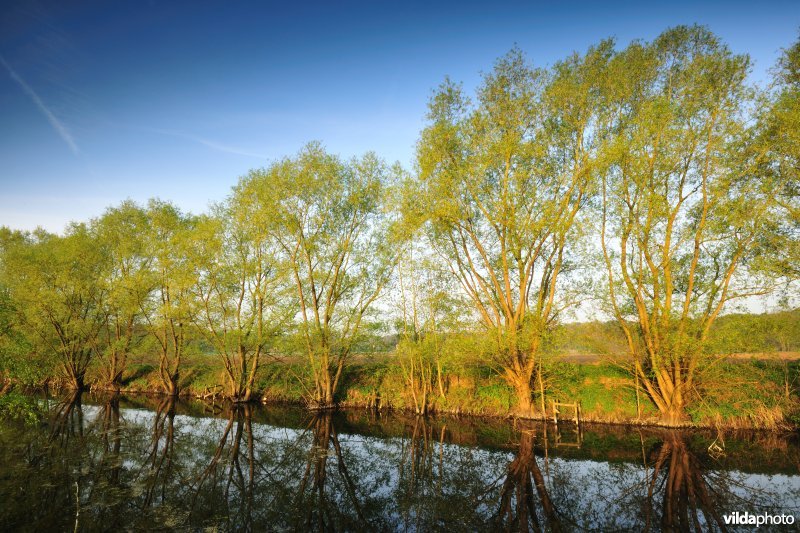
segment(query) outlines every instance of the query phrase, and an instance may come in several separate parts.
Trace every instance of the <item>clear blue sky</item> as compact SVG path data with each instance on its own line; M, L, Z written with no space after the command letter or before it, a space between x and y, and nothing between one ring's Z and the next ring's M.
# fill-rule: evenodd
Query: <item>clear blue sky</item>
M704 23L736 51L749 53L755 62L753 79L763 81L781 51L798 37L800 2L771 2L563 2L395 2L249 3L230 1L69 1L37 2L0 0L0 225L29 229L39 225L57 232L70 220L86 220L127 197L142 201L158 195L196 213L224 197L241 174L296 151L309 140L321 140L329 150L349 157L372 149L385 158L410 166L431 91L448 75L471 89L496 58L516 44L541 67L610 36L623 45L635 38L652 39L670 25Z

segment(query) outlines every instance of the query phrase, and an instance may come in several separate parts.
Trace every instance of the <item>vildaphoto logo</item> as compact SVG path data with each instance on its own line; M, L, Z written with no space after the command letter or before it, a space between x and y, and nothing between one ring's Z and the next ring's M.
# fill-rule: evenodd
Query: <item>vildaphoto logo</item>
M726 525L753 525L757 527L764 525L791 525L795 523L795 515L761 513L763 514L752 514L748 512L741 513L737 511L722 516Z

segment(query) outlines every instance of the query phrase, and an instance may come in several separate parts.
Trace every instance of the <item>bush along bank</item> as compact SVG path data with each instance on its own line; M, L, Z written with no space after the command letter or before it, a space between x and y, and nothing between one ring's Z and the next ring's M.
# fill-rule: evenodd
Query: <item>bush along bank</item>
M551 364L545 390L545 418L552 419L552 401L580 404L582 422L663 426L782 429L797 427L800 423L800 400L788 377L797 374L800 363L747 360L721 363L727 381L703 393L688 412L688 418L679 424L666 424L643 390L636 390L636 384L626 369L609 362L589 364L561 362ZM533 402L537 408L523 415L516 410L516 392L495 371L485 366L467 366L454 373L444 369L441 380L434 378L422 409L419 396L415 396L401 365L390 357L356 362L346 368L335 405L339 407L396 410L419 414L442 413L472 416L542 418L541 397L535 394ZM308 405L310 376L302 363L266 362L260 367L252 401ZM221 384L222 370L217 364L194 361L182 374L180 395L215 401L229 400ZM130 393L163 394L158 386L158 368L156 364L138 363L125 372L119 392ZM98 383L93 383L91 390L109 390ZM564 418L571 418L571 413L565 413Z

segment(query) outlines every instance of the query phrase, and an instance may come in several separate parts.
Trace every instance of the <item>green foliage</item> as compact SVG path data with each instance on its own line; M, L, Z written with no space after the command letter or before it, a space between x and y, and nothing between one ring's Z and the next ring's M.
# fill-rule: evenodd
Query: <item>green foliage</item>
M764 177L772 188L771 192L776 202L776 213L783 217L774 224L771 232L760 237L759 257L753 266L760 272L794 281L800 280L800 74L800 39L786 50L779 61L771 93L762 97L751 160L759 175Z
M504 383L495 382L487 385L480 386L476 388L474 409L478 412L485 410L490 412L497 410L501 412L510 412L515 404L516 400L513 388Z
M711 331L708 349L710 353L717 354L748 353L793 352L800 352L800 308L796 310L757 315L753 314L732 314L721 317L715 324Z
M272 362L262 365L257 382L257 388L265 399L273 401L284 401L304 403L310 395L310 387L313 387L313 379L307 365L296 362L279 363Z
M122 383L127 390L142 391L151 391L160 389L160 383L157 370L157 365L142 363L136 364L129 364L127 370L123 376Z
M58 368L57 373L75 387L82 387L86 370L96 350L103 321L103 302L107 295L106 289L97 283L107 263L105 251L97 245L96 236L85 224L71 224L63 237L38 230L31 234L19 234L4 242L2 262L0 262L0 282L6 287L13 304L15 330L31 344L32 363L47 368Z
M743 313L732 313L724 315L715 321L709 333L708 341L705 349L709 355L750 354L768 354L776 352L800 352L800 309L759 314ZM554 333L552 351L557 355L593 356L603 358L607 356L618 356L626 353L627 347L623 331L617 322L583 322L560 324Z
M638 419L636 394L634 382L627 370L610 364L590 364L556 363L550 373L552 381L548 398L567 403L580 402L584 415L591 419L624 421ZM643 418L650 418L655 412L642 391L640 406Z
M192 237L193 242L192 263L196 280L192 293L198 305L192 319L201 335L223 363L226 392L233 398L245 401L250 399L262 355L266 353L276 336L286 328L289 318L294 311L288 296L287 270L281 266L280 250L270 233L271 228L266 222L274 206L263 202L258 187L264 184L242 179L226 202L215 209L214 216L200 218Z
M24 329L17 326L15 322L17 310L8 290L0 285L0 375L24 385L32 385L41 383L46 377L52 373L52 369L45 365L38 364L29 355L32 349L30 341L26 338Z
M27 395L17 393L13 391L0 396L0 418L23 421L27 424L35 424L41 420L42 414L40 407L33 398Z
M310 366L314 381L312 401L322 404L332 404L345 363L353 347L360 338L362 325L367 313L387 283L394 264L395 251L392 245L386 202L393 171L372 153L348 162L328 153L318 143L308 144L294 159L285 158L266 169L252 171L238 186L263 207L252 222L262 227L281 254L293 294L293 309L296 316L296 353L303 353Z
M147 244L145 238L149 228L147 212L128 199L117 207L108 209L101 217L93 222L93 228L97 235L97 245L105 250L108 260L106 267L97 281L107 294L103 302L103 323L98 341L100 360L98 366L100 378L106 385L117 386L125 369L129 354L139 348L144 334L144 329L141 325L146 301L154 285L150 259L146 249Z
M650 397L666 418L681 419L685 406L693 400L704 369L713 363L706 356L711 326L732 301L769 292L775 283L773 277L752 275L761 254L761 245L780 225L774 194L775 181L761 171L756 161L758 131L748 114L756 105L753 89L748 86L749 57L735 54L705 27L681 26L667 30L651 43L633 43L613 60L624 90L610 92L607 104L613 116L608 134L615 147L601 175L602 200L600 237L607 277L606 304L625 332L634 366Z
M518 48L497 60L492 71L485 75L473 101L466 97L459 86L446 79L429 102L428 122L418 145L419 178L407 187L412 197L404 202L406 219L425 229L426 243L441 257L460 285L494 346L490 357L517 392L521 411L530 411L530 390L543 337L561 311L570 306L569 292L556 285L574 267L567 242L575 242L581 234L578 214L592 190L591 170L604 151L591 126L600 111L597 98L601 73L612 49L608 41L582 55L577 54L547 70L532 68Z

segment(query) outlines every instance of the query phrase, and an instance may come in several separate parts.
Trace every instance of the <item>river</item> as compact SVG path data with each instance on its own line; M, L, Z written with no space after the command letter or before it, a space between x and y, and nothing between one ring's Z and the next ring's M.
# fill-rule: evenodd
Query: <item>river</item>
M800 446L796 435L748 432L682 431L615 426L552 424L449 417L422 417L349 409L315 416L297 407L251 405L236 407L150 397L106 397L86 395L69 399L37 399L48 414L40 423L0 420L0 530L59 531L175 530L272 531L344 530L357 531L569 531L750 530L754 526L729 524L751 515L800 518ZM774 527L778 530L797 530L796 525Z

